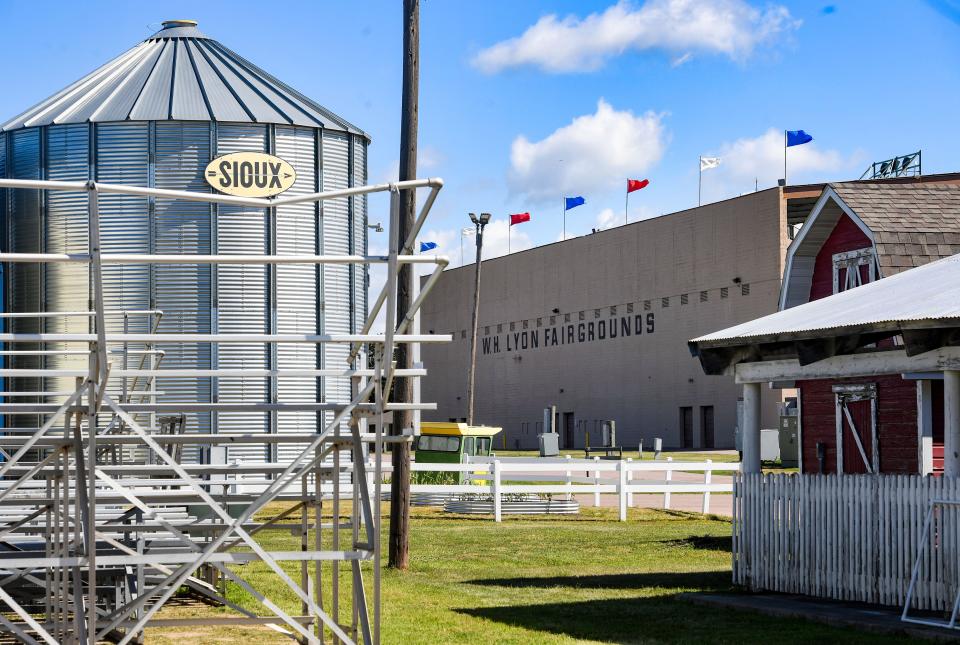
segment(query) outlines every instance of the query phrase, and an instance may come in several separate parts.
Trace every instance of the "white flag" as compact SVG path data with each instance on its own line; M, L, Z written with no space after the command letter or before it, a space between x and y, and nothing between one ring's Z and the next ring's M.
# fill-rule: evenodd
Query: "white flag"
M476 229L467 227L462 229L461 234L463 236L468 236L473 235L475 234L475 230Z
M721 157L700 157L700 171L711 169L719 166L721 162Z

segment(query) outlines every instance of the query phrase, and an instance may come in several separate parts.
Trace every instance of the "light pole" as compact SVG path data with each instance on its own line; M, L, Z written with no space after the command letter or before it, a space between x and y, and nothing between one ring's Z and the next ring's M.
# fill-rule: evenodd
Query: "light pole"
M491 217L490 213L482 213L478 218L474 213L470 213L470 219L474 223L476 231L476 252L474 298L472 317L471 351L468 384L468 402L467 425L473 425L474 419L475 375L477 340L478 332L478 317L480 290L480 282L483 236L483 231Z

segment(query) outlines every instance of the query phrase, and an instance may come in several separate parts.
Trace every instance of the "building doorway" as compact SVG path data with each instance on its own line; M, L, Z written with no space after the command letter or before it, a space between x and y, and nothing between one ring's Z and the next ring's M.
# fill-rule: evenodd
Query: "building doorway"
M575 443L575 421L574 412L564 412L563 417L564 448L569 449L575 448L574 441Z
M837 385L833 387L836 399L837 455L837 473L876 473L879 469L879 459L876 429L876 386L872 384L857 384L855 385Z
M701 427L702 437L701 446L705 449L715 449L714 422L714 406L700 406L701 418Z
M692 407L680 407L680 414L681 444L683 448L693 448L693 422Z

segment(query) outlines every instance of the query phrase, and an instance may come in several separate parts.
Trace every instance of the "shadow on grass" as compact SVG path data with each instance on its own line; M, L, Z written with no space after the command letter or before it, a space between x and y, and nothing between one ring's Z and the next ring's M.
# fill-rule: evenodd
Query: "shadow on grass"
M519 588L553 588L562 587L576 589L630 589L639 590L652 588L671 589L693 589L707 591L716 591L729 590L731 586L731 575L729 571L709 571L705 572L666 572L573 576L566 576L478 579L469 581L465 584Z
M799 619L789 619L733 610L707 608L666 596L599 599L559 603L529 604L493 607L454 608L457 613L517 628L593 642L622 643L752 643L805 644L815 642L833 642L898 645L904 642L899 636L887 636L836 628ZM682 580L687 576L712 574L674 574ZM730 574L724 573L723 577L726 581Z
M730 552L732 548L732 536L726 535L722 536L692 536L680 539L662 541L659 543L669 546L686 547L690 547L703 550L712 550L717 551Z

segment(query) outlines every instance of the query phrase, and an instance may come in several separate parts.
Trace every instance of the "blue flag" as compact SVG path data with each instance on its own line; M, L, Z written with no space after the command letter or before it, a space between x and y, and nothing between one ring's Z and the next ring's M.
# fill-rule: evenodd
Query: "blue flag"
M585 204L585 199L581 196L574 197L565 197L565 211L576 207Z
M787 131L786 135L786 146L789 147L805 144L813 140L813 137L803 130L798 130L796 131Z
M437 243L433 242L421 242L420 247L420 253L425 252L437 248Z

